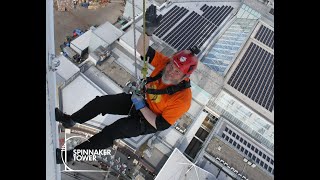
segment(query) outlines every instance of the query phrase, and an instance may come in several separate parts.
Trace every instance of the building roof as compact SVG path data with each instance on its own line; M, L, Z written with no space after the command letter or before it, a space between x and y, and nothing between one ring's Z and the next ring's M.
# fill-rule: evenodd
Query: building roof
M104 41L109 44L111 44L116 40L121 37L124 33L123 31L117 28L110 23L111 22L106 21L105 23L96 28L97 29L92 30L92 33L96 35L102 39Z
M78 37L71 41L71 44L75 46L75 47L81 51L82 51L88 47L90 42L90 38L92 33L92 30L90 29Z
M60 65L57 68L57 74L62 78L65 80L67 80L80 71L80 69L72 63L69 59L62 55L60 55L56 58L60 61Z
M122 40L124 42L128 45L128 48L127 49L131 51L132 48L132 53L135 53L133 52L134 48L134 33L133 28L130 28L121 38L120 36L120 40ZM135 30L136 36L136 43L135 41L136 45L138 41L139 36L140 38L141 32L137 30ZM149 43L149 45L150 47L153 43L152 38ZM138 26L138 24L142 24L142 21L138 21L140 22L137 22L136 26Z
M130 147L136 150L152 136L155 134L148 134L146 135L141 135L136 137L126 138L123 139Z
M216 180L215 176L214 176L209 172L201 168L189 161L176 147L164 165L155 179L156 180L180 179L191 180L203 180L205 179Z
M113 94L122 93L123 91L121 87L120 87L112 80L102 72L95 66L91 66L89 69L82 73L85 75L98 86L105 92L108 94Z

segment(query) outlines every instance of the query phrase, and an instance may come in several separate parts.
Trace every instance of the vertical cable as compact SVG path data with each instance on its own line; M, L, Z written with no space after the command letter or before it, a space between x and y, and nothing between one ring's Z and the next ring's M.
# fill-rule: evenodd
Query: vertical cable
M135 78L138 79L137 71L137 67L136 52L136 39L135 24L135 5L134 0L132 0L133 16L133 34L134 38L133 36L134 42L133 41L134 47L134 53L135 69Z
M143 54L144 52L143 57L144 64L141 71L141 72L143 76L143 79L146 80L147 68L146 54L145 50L146 52L145 41L146 28L145 21L145 0L143 0Z

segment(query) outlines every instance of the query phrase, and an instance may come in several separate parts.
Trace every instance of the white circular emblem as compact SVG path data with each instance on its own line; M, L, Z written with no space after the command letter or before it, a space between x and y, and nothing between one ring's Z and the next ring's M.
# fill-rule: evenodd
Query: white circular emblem
M179 58L180 62L185 62L187 58L182 56L181 58L180 56L180 60Z

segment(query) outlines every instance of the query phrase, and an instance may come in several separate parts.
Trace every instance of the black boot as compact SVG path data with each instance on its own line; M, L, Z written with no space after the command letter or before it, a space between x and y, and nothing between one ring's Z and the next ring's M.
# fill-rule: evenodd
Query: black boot
M67 115L65 114L57 108L55 108L55 113L56 121L61 122L63 127L66 128L70 128L72 127L77 123L71 119L70 115Z
M61 151L61 149L57 148L56 149L56 164L62 164L64 159L65 164L67 162L68 162L72 161L73 157L73 153L72 150L68 150L67 153L67 160L65 160L65 152L67 151Z

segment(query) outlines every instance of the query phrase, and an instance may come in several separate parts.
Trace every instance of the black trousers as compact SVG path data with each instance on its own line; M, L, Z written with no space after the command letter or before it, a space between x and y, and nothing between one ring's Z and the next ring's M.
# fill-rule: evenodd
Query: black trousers
M140 111L136 111L134 106L132 106L131 95L129 94L121 93L121 94L98 96L89 102L78 111L71 115L71 118L75 121L79 123L83 123L95 117L100 114L105 115L105 114L130 115L127 117L121 118L110 125L105 127L101 131L90 138L86 141L76 146L74 149L105 149L113 145L113 140L138 136L153 133L157 131L149 122L145 120L141 112Z

